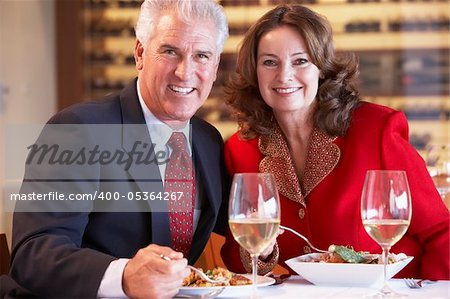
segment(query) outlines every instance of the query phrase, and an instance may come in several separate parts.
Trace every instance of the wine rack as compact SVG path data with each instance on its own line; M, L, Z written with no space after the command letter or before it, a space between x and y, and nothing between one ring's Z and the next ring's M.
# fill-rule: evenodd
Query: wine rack
M355 51L360 60L360 75L359 87L364 99L384 104L403 110L410 121L411 131L411 143L420 149L433 140L450 140L450 79L450 41L449 0L252 0L218 0L224 7L229 20L230 38L225 45L216 82L208 100L198 115L214 123L226 137L236 130L236 125L232 122L227 108L223 102L223 84L235 67L236 50L243 35L253 23L269 9L278 4L287 3L298 3L306 5L326 17L332 23L336 48L340 52ZM82 96L74 101L79 101L98 98L108 93L119 90L131 79L137 75L134 64L133 50L135 41L134 26L142 0L72 0L82 2L82 18L83 38L81 45L82 59L82 77L72 79L82 84Z

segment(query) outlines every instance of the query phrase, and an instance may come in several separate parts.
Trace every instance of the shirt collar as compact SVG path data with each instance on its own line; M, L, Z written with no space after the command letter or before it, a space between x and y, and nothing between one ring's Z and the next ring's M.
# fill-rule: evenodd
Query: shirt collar
M155 146L155 150L166 150L166 145L169 139L173 132L182 132L185 136L186 140L191 140L189 139L190 133L190 129L189 122L182 128L177 130L173 130L170 126L158 119L150 110L145 103L141 94L139 86L139 77L137 83L137 92L139 100L140 105L142 109L149 133ZM191 156L191 145L189 141L187 144L187 150Z

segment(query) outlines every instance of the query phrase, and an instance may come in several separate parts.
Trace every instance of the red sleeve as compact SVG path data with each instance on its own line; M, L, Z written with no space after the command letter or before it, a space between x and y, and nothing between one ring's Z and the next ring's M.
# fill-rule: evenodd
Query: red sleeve
M224 151L225 163L228 171L231 177L236 173L247 172L258 172L259 163L261 154L259 153L257 145L258 143L257 139L253 139L246 141L240 139L236 133L225 143ZM236 273L246 273L241 261L239 251L239 244L234 239L228 226L225 236L226 239L224 244L221 249L221 256L227 268Z
M236 155L232 152L234 152L233 145L233 139L234 139L236 135L233 135L230 139L225 142L224 147L224 156L225 164L229 173L231 178L232 178L235 172L234 167L235 163L234 162L233 156Z
M421 259L420 263L422 278L437 279L450 279L450 265L449 261L450 249L449 229L450 219L450 213L440 197L427 170L424 160L410 144L408 140L408 126L407 121L403 113L395 112L388 118L382 131L381 151L382 168L387 169L400 169L406 171L410 188L412 199L412 218L410 226L407 233L416 239L422 246Z

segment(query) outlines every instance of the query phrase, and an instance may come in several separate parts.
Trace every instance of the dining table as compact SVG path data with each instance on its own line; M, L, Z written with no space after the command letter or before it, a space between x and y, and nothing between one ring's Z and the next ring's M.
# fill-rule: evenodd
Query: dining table
M258 288L258 294L260 298L272 298L276 299L285 298L363 298L369 294L376 293L381 286L364 287L346 286L335 286L315 285L311 283L299 276L291 276L280 284L267 286ZM428 299L439 298L450 298L450 281L434 281L430 283L424 283L422 288L412 289L407 287L402 279L390 279L388 282L389 285L395 292L407 295L406 299L413 298L424 298ZM250 292L246 297L243 293L238 296L227 296L226 292L218 298L249 298Z

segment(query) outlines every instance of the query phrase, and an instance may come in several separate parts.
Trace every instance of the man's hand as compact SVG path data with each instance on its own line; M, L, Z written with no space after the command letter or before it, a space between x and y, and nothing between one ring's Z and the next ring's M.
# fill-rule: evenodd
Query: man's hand
M182 284L182 279L190 274L190 270L186 268L187 260L183 258L183 254L175 251L169 248L152 244L147 247L139 250L135 256L129 261L125 267L122 280L122 287L126 295L131 298L170 298L176 295ZM159 256L162 254L172 259L170 261L164 260Z

